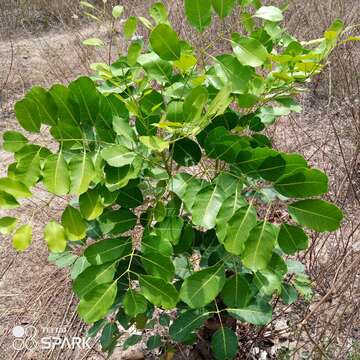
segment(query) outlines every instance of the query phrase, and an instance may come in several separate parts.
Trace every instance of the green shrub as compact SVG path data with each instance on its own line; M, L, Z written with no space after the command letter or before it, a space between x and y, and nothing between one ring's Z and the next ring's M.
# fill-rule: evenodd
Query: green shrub
M228 317L256 326L267 325L272 320L272 299L276 294L286 304L292 304L299 295L311 299L311 282L299 262L283 259L308 247L308 237L303 228L319 232L334 231L340 226L343 214L336 206L318 198L329 190L325 173L310 167L302 155L285 153L275 149L263 131L281 117L301 110L294 97L304 91L311 76L318 74L343 32L343 22L335 21L320 40L300 42L279 26L284 14L281 9L271 6L261 6L260 0L242 0L239 5L233 0L186 0L185 13L189 22L201 32L207 27L215 13L222 18L237 10L243 26L243 34L235 33L227 40L233 51L214 57L201 52L209 60L204 67L199 64L197 54L170 26L166 8L158 2L149 9L152 20L131 17L124 23L124 32L129 41L129 52L112 64L94 64L95 74L92 78L81 77L66 86L57 84L48 90L34 86L15 107L16 117L25 130L36 134L46 127L59 146L55 152L30 142L20 133L11 130L4 134L4 149L14 153L15 162L8 167L8 177L0 179L0 206L9 210L19 206L19 199L30 197L40 183L51 193L68 198L68 204L59 222L51 221L44 227L44 234L53 262L70 264L75 293L80 299L78 313L87 324L95 324L89 333L94 334L102 329L101 343L104 351L112 352L120 336L119 323L125 328L135 323L138 328L151 327L154 309L176 310L175 320L164 313L158 321L169 328L169 338L155 335L148 340L149 349L164 346L172 341L191 344L197 341L196 332L213 316L219 324L212 337L212 348L215 359L233 359L237 351L237 338L233 328L223 324ZM23 252L31 245L32 224L16 226L16 218L7 217L0 219L0 231L13 235L13 246ZM149 45L135 35L137 26L149 27ZM135 344L142 337L135 335L126 340L124 348ZM101 39L87 39L85 45L102 46ZM122 7L116 7L112 13L117 20L122 17ZM277 217L274 210L280 208L283 216Z

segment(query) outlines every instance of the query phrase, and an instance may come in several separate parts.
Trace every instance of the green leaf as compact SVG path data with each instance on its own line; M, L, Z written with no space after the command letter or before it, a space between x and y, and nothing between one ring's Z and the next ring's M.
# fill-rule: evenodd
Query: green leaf
M103 265L95 266L89 266L78 276L74 282L73 287L75 293L81 298L99 285L112 282L114 278L117 263L111 263L111 262Z
M71 271L70 276L72 280L75 280L84 270L90 266L90 264L87 260L85 256L79 256L76 260L72 265L71 267Z
M220 79L226 79L226 82L231 85L231 92L237 94L242 94L248 92L249 82L253 76L253 72L251 68L244 66L233 56L229 54L217 56L216 59L219 63L218 67L215 64L215 70Z
M20 205L14 197L6 192L0 191L0 208L3 209L12 209L16 208Z
M62 153L61 152L57 154L49 156L46 160L43 171L43 180L44 184L48 191L55 194L60 196L65 195L69 192L70 188L70 177L67 164Z
M30 98L25 97L25 98L19 101L15 105L15 114L18 121L21 126L27 131L32 132L39 133L41 126L41 121L39 117L39 113L37 104Z
M175 274L175 268L170 258L161 254L157 252L149 252L141 256L141 261L144 267L145 271L149 274L162 279L168 282L172 280Z
M150 302L156 306L160 306L166 309L171 309L175 307L178 301L179 295L177 291L173 285L165 282L163 279L158 278L148 275L139 275L139 280L141 292L146 299Z
M69 88L58 84L51 87L49 93L54 101L58 109L58 126L60 126L60 134L67 126L76 131L71 131L69 138L77 138L77 135L80 129L77 129L79 124L79 115L77 107ZM82 136L78 139L82 141ZM65 126L66 127L61 127L61 125Z
M294 254L298 251L307 249L308 245L308 237L303 230L299 227L287 224L282 224L279 232L278 239L278 243L280 247L285 253L290 255Z
M225 281L225 277L224 266L215 266L210 267L196 272L184 280L180 292L180 296L181 300L185 302L190 308L199 308L203 307L207 305L215 299L222 289L224 285Z
M127 61L130 66L134 66L136 63L139 56L140 55L144 44L142 40L134 40L130 45L128 51Z
M198 31L202 32L211 22L211 0L185 0L185 14L189 23L195 27Z
M228 222L239 208L246 206L247 203L243 196L241 196L241 190L242 184L241 187L237 187L235 193L229 197L223 202L219 212L216 219L216 234L219 241L223 243L227 233L229 224Z
M29 225L21 225L15 232L12 239L12 244L15 249L19 251L24 251L30 246L32 239L32 227Z
M99 110L99 105L100 99L99 94L97 90L93 81L88 77L83 76L74 81L70 83L69 87L72 96L76 102L78 107L80 121L83 124L94 126L96 121Z
M162 222L157 224L156 229L156 234L162 239L164 239L170 242L175 245L179 242L182 230L184 224L184 220L180 217L176 216L167 216Z
M338 229L343 218L343 214L341 210L334 205L328 202L321 200L314 200L304 200L293 203L288 206L288 210L291 217L298 223L306 227L314 230L319 232L332 231Z
M183 107L183 116L182 114L183 120L181 121L195 123L201 118L203 109L207 102L208 98L208 93L207 89L203 86L199 86L192 89L186 97L185 96Z
M11 195L16 198L28 198L32 195L28 188L21 182L17 180L13 179L6 177L8 178L0 178L0 191L6 192L6 193Z
M227 309L228 313L232 316L241 321L259 326L268 324L272 318L272 306L264 301L260 301L250 305L244 308L231 308Z
M231 13L235 5L235 0L212 0L212 6L221 19L223 19Z
M161 336L159 335L152 335L148 340L146 344L148 350L152 350L160 347L162 343L161 340Z
M138 187L128 186L119 190L118 194L117 203L122 206L120 207L127 208L131 208L133 209L141 205L144 201L143 196L141 191Z
M84 254L90 264L95 265L100 265L109 262L117 260L121 258L130 254L132 249L132 243L131 238L121 237L123 238L109 239L103 240L95 243L91 245L85 250Z
M170 80L172 73L172 64L162 59L156 54L152 52L151 53L145 54L140 55L137 61L143 68L148 76L150 80L155 80L160 83L166 82Z
M95 175L95 171L93 163L89 155L88 156L85 152L81 155L77 155L73 157L70 161L69 165L69 169L71 182L70 193L76 195L80 195L88 190L89 186Z
M163 3L159 2L157 2L151 6L149 12L151 17L155 20L156 24L167 23L168 23L168 12L166 8Z
M31 88L31 90L26 94L26 98L30 98L31 100L35 102L38 108L38 115L41 122L48 125L52 126L57 124L58 120L58 109L52 97L49 92L44 89L36 86Z
M135 214L130 211L126 209L113 209L102 214L98 221L100 226L101 231L105 234L110 233L114 235L120 234L125 232L133 228L137 222L137 218Z
M272 294L276 292L278 294L280 293L281 289L281 282L282 276L272 271L271 266L269 263L269 269L266 269L256 272L254 276L254 285L259 289L260 293L266 296L272 296Z
M328 190L328 179L326 175L322 172L318 170L314 169L298 169L291 173L283 176L276 181L274 185L275 190L281 194L287 197L291 197L302 198L319 195L326 193Z
M61 225L54 221L51 221L45 226L44 231L44 236L45 240L47 243L49 251L53 252L54 253L61 253L65 250L67 243L65 236L65 231L62 225Z
M189 174L185 173L178 173L170 180L169 189L177 195L181 199L185 206L187 211L190 211L194 203L196 194L198 193L203 186L205 182Z
M118 339L121 335L120 333L116 322L109 322L104 326L100 339L101 349L102 351L106 351L110 354L113 352L116 345Z
M284 173L286 166L286 162L282 155L278 155L270 156L265 159L261 164L258 169L259 175L264 179L270 181L276 181Z
M3 135L3 147L5 151L12 152L16 152L20 150L28 143L28 139L25 137L20 133L16 131L6 131Z
M172 256L173 252L173 248L170 241L165 237L163 236L158 236L154 234L144 234L143 237L141 241L141 250L143 255L146 255L148 253L152 253L157 252L163 255L168 257Z
M177 34L169 25L163 24L158 24L152 31L150 35L150 43L153 51L158 54L161 59L166 60L176 60L180 58L181 48L181 44Z
M168 149L169 147L169 142L164 140L161 138L157 136L140 136L139 139L145 146L151 150L158 152L161 152Z
M7 235L11 233L14 229L16 225L17 221L17 219L13 217L7 217L9 216L0 218L0 233L4 235Z
M110 146L105 148L101 151L101 155L104 160L111 166L116 167L120 167L131 164L134 160L136 156L135 152L132 151L122 145L112 145Z
M101 39L97 38L87 38L89 39L85 39L82 43L87 46L94 46L101 47L105 45L105 44Z
M283 16L282 11L278 8L274 6L262 6L255 12L254 16L260 18L273 22L278 22L283 20Z
M34 186L38 181L40 177L41 173L41 160L40 155L41 148L35 153L30 153L20 158L15 169L13 178L20 181L28 187Z
M234 359L237 353L238 345L238 340L236 334L230 328L221 326L213 335L211 341L211 346L212 352L216 360L223 360Z
M231 253L236 255L240 255L244 250L245 244L249 238L250 233L255 226L257 222L256 209L251 205L239 208L229 220L228 223L226 235L224 239L224 246L227 251Z
M87 224L83 219L79 211L73 207L69 205L65 210L62 215L61 222L63 227L64 227L67 238L71 241L75 241L82 240L86 235Z
M176 141L174 145L171 150L173 159L180 165L188 167L195 165L201 160L201 150L197 144L197 143L192 140L188 138L183 138Z
M221 296L225 304L230 308L243 308L248 305L252 297L252 290L245 276L238 273L227 280L221 293Z
M142 339L142 335L138 335L134 334L134 335L129 336L125 341L123 345L123 349L126 350L131 347L135 345L141 341Z
M117 283L115 280L113 283L100 285L95 288L88 293L81 299L77 309L80 316L88 325L104 317L108 312L115 300L117 292Z
M95 188L90 190L80 195L79 200L79 205L81 214L87 221L93 220L99 217L103 213L104 207L99 189Z
M134 34L136 30L137 26L137 18L134 16L130 16L125 22L123 27L124 35L125 39L130 39Z
M233 50L236 56L240 63L244 65L248 65L253 67L257 67L262 65L266 62L268 55L266 48L257 40L249 37L243 37L238 34L234 33L232 36L232 44Z
M116 19L117 19L122 15L124 11L124 7L120 5L117 5L113 7L112 12L112 16Z
M176 318L173 322L169 329L169 334L172 339L177 342L186 342L195 335L195 333L199 328L203 326L204 322L210 317L210 313L204 311L204 310L197 309L195 310L189 310L185 312Z
M196 195L194 203L191 210L192 214L192 221L195 225L203 227L207 229L211 229L215 227L216 222L216 218L224 200L225 200L226 196L225 192L218 186L214 186L210 185L199 191Z
M127 315L131 317L135 317L139 314L142 314L146 312L148 303L146 299L140 294L134 290L130 288L129 288L124 297L123 302L124 310Z
M296 289L290 285L285 283L284 282L281 286L281 298L284 303L284 304L289 305L293 303L297 300L298 297Z
M257 226L252 229L246 242L244 251L242 255L242 261L244 266L254 271L265 269L271 258L273 248L274 248L277 236L277 230L276 226L266 221L261 222Z

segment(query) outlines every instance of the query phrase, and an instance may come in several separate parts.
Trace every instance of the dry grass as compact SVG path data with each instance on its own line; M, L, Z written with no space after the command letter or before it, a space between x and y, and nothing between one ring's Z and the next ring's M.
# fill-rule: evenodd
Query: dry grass
M307 271L314 281L315 300L310 304L301 300L288 309L276 308L277 320L272 323L271 332L261 332L284 349L278 359L360 359L360 216L360 97L360 44L349 44L340 46L331 57L326 70L314 83L309 92L300 99L304 109L301 114L279 121L270 132L277 147L283 150L303 153L311 164L325 170L330 175L331 193L327 196L345 210L347 217L341 230L333 234L312 234L311 249L298 257L306 263ZM47 87L54 82L67 82L80 74L88 73L90 63L101 59L106 61L109 54L81 47L81 39L100 33L105 39L109 38L105 27L90 26L72 0L11 0L0 2L0 12L2 41L0 45L0 96L0 131L16 127L12 109L15 100L36 83ZM71 295L67 273L47 263L45 248L39 234L30 251L17 255L5 238L0 244L0 322L6 334L18 322L37 323L42 326L58 326L64 322L71 334L84 334L84 329L74 313L76 302ZM301 39L318 38L334 18L343 18L348 26L360 23L360 2L351 0L293 0L286 21L287 28ZM225 36L237 27L237 18L228 18L224 24L217 23L200 36L191 30L184 20L181 1L167 0L172 22L185 38L199 45L210 44L211 53L223 52L227 46L213 29L217 26ZM34 220L38 235L44 221L58 216L63 200L56 199L36 214ZM90 359L90 354L55 352L32 355L34 359ZM26 359L29 354L12 352L9 337L3 336L0 340L0 345L6 352L0 353L0 359ZM48 200L46 193L41 193L16 215L26 219L32 216L32 210ZM132 0L126 7L127 14L145 15L151 1ZM0 151L1 164L6 165L12 160ZM102 358L94 348L91 359ZM118 49L114 49L111 57L116 58ZM119 36L120 50L124 46ZM36 140L46 141L45 137ZM1 166L0 173L6 170Z

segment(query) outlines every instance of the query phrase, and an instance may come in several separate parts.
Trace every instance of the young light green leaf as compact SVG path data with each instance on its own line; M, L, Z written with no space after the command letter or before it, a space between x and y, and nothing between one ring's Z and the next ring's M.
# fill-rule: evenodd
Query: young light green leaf
M283 20L283 16L282 11L278 7L272 6L262 6L255 12L254 16L260 18L273 22L278 22Z
M20 205L15 198L11 195L3 191L0 191L0 208L3 209L12 209L16 208Z
M256 67L263 65L267 61L268 53L266 49L258 40L248 37L243 37L238 34L234 33L232 36L232 44L233 50L237 58L241 64Z
M148 275L139 275L139 280L141 292L146 299L153 304L157 306L160 306L166 309L171 309L175 307L178 301L179 295L177 291L173 285L166 282L162 279L158 278Z
M81 299L77 309L80 316L88 325L102 318L107 314L115 300L116 295L117 291L117 283L115 280L113 283L100 285L95 288L88 293Z
M0 233L4 235L7 235L11 233L14 229L16 225L17 221L17 218L7 216L5 217L0 218Z
M164 140L161 138L157 136L140 136L139 140L148 148L151 150L158 152L161 152L168 149L169 147L169 142Z
M156 24L160 24L163 23L168 24L168 12L166 8L163 3L159 2L157 2L151 6L149 12L151 17L155 20Z
M103 212L104 207L99 189L95 188L90 190L80 195L79 200L79 204L81 215L87 220L93 220L99 217Z
M70 241L75 241L82 240L86 236L86 232L87 226L79 211L73 207L69 205L65 210L62 215L61 222L65 230L66 236Z
M213 266L199 271L186 278L183 283L180 292L180 296L181 300L185 302L190 308L200 308L205 306L215 299L222 289L225 283L225 274L223 266Z
M137 18L133 16L130 16L125 22L123 27L124 35L125 39L130 39L134 34L136 30L137 26Z
M70 193L76 195L80 195L88 190L90 184L93 179L96 175L93 163L90 156L85 152L81 155L76 155L70 160L69 167L70 176L71 182Z
M65 236L65 231L62 225L58 224L56 221L51 221L45 226L44 231L44 236L45 240L47 243L49 251L53 252L54 253L61 253L65 250L67 242Z
M112 145L110 146L105 148L101 151L101 155L106 162L110 165L114 167L120 167L131 164L134 160L136 156L136 153L130 150L124 146L122 145Z
M319 232L332 231L338 229L343 218L343 214L341 210L334 205L328 202L321 200L313 199L308 200L304 200L293 203L288 206L289 213L294 220L301 225Z
M85 39L82 43L87 46L92 46L101 47L105 45L105 44L101 39L97 38L87 38L89 39Z
M24 251L30 246L32 239L32 227L29 225L21 225L15 232L12 239L12 244L15 249L19 251Z
M5 178L0 178L0 191L5 192L11 195L16 198L28 198L32 195L28 188L21 182L17 180L7 177Z
M166 60L176 60L180 58L181 48L181 44L177 34L169 25L163 24L158 24L152 31L150 35L150 43L153 51L159 55L161 59Z
M216 360L227 360L234 359L237 353L238 345L238 340L236 334L230 328L221 326L213 335L211 341L211 346L212 352Z
M57 154L49 156L46 160L43 171L43 180L44 184L49 192L53 193L60 196L65 195L69 192L70 186L70 177L67 164L62 153L61 152Z
M195 27L201 33L211 22L211 0L185 0L185 14L189 23Z
M116 19L117 19L122 15L124 11L124 7L120 5L117 5L113 7L112 12L112 16Z

